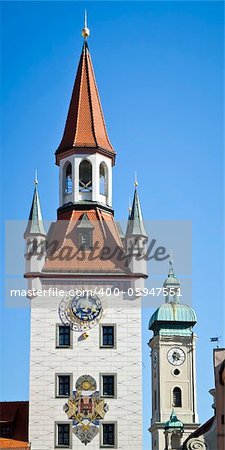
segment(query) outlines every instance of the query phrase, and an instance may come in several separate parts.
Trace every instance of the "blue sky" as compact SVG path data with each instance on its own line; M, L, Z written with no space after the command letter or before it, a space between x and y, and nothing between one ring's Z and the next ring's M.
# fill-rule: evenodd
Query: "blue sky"
M224 74L223 61L223 2L162 2L2 2L2 9L2 186L2 219L24 220L28 217L33 191L34 169L38 169L40 194L43 214L46 219L55 219L58 203L58 169L54 164L54 152L60 141L64 125L73 82L82 45L81 31L84 7L88 9L91 32L89 43L109 134L117 153L117 162L114 172L114 206L117 218L126 219L128 199L133 193L134 171L138 172L139 190L145 220L191 220L193 232L193 296L192 301L198 317L196 332L198 336L197 359L198 400L200 420L204 421L212 415L210 389L213 385L211 336L223 334L224 323L223 294L223 81ZM28 400L29 337L29 308L7 308L2 305L3 317L1 331L3 344L1 355L3 365L1 388L1 400ZM144 309L143 314L143 369L145 389L144 418L145 449L149 446L148 426L150 419L150 392L149 349L146 344L150 336L146 325L154 309Z

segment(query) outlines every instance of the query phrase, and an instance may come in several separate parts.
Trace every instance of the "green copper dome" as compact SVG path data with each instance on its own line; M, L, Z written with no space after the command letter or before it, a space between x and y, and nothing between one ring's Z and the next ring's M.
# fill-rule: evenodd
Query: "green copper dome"
M174 302L168 302L161 305L153 314L150 319L149 324L149 329L154 330L156 323L160 323L165 326L165 322L171 322L175 324L181 323L185 323L190 325L194 325L197 321L196 315L193 309L187 305ZM169 324L166 325L169 327Z

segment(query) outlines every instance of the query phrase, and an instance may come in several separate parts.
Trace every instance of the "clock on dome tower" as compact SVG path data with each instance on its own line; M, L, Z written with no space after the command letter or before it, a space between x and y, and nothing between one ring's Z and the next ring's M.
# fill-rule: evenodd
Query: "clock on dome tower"
M166 300L153 314L149 322L149 329L154 333L149 343L151 350L152 405L152 416L151 425L149 430L152 436L152 450L181 450L183 441L199 426L198 421L196 398L196 368L195 366L196 336L192 330L197 321L196 315L194 311L190 306L180 303L180 283L174 273L173 264L170 260L170 267L168 276L163 285L165 293L167 289Z

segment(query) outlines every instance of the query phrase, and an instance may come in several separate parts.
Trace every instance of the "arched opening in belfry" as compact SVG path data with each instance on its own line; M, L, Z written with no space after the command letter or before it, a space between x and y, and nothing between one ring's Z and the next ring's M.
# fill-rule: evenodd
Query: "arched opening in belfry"
M102 162L99 167L99 191L101 195L103 195L107 196L108 194L108 178L107 167L105 163L103 162Z
M64 190L65 194L71 194L72 192L72 165L70 162L66 164L64 170Z
M92 190L92 165L89 161L85 159L86 160L81 161L79 168L79 191L82 192L91 192Z

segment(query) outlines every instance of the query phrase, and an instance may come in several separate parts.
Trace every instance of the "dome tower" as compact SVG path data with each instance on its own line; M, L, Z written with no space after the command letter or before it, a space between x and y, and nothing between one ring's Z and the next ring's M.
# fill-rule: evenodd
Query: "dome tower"
M152 417L150 431L152 435L152 450L176 449L180 449L185 438L198 427L198 421L196 401L195 349L196 336L192 330L197 321L196 315L194 311L190 306L180 303L181 294L180 291L180 282L174 273L173 264L170 259L169 273L163 285L165 296L165 302L160 306L156 310L151 317L149 323L149 329L154 333L149 342L151 350L152 399ZM183 425L174 438L168 425L168 421L171 416L171 409Z

